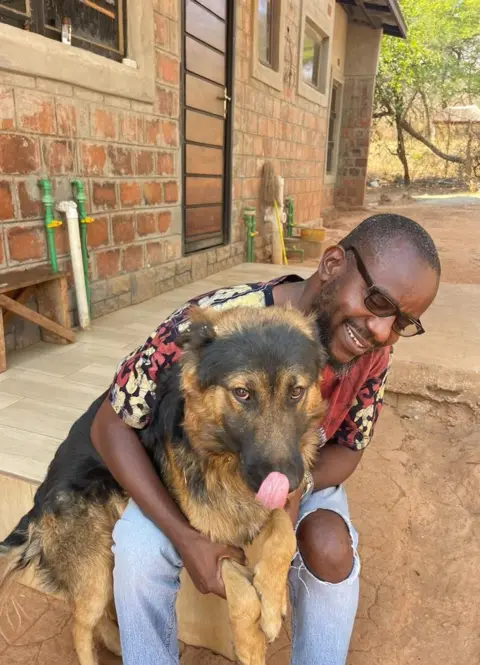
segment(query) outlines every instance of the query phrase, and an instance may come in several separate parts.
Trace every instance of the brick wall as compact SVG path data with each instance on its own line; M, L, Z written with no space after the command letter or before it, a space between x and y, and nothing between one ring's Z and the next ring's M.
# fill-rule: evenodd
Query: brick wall
M233 236L236 240L243 237L244 232L242 216L244 207L250 205L257 207L257 217L261 234L257 239L256 255L258 259L268 258L271 252L270 224L262 224L262 208L260 200L261 175L262 167L266 159L273 161L277 174L285 178L285 196L293 196L295 208L295 220L298 224L321 226L321 219L327 115L327 109L304 98L297 94L298 47L302 0L289 0L286 21L287 26L284 73L284 90L280 92L252 77L250 69L252 29L252 12L255 4L249 0L238 0L236 4L236 47L234 145L234 203ZM334 11L334 4L332 0L329 12Z

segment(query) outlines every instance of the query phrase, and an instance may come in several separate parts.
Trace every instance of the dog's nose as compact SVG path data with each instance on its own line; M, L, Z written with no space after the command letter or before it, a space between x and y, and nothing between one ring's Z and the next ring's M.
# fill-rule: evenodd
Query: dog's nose
M278 472L286 476L289 482L289 493L298 488L304 476L304 465L300 455L296 455L292 458L274 462L271 460L260 459L252 460L247 466L245 470L246 480L250 488L256 493L267 476L273 472Z

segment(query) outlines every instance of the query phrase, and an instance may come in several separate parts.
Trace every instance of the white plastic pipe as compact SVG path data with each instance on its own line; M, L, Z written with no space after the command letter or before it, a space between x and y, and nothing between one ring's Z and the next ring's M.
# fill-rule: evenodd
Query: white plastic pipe
M88 302L86 292L85 278L83 269L82 254L77 207L77 205L74 201L67 200L60 202L57 206L57 210L66 214L72 265L80 327L82 329L87 329L90 324L90 320Z

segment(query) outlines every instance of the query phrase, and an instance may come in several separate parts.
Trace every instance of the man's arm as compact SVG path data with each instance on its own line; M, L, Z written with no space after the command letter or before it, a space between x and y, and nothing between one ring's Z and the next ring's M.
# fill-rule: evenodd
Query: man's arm
M360 461L364 451L362 450L354 450L338 444L330 442L318 451L314 468L312 472L314 482L315 490L320 490L341 485L354 472Z
M91 430L91 438L94 446L117 481L133 499L141 509L162 531L172 541L183 560L184 564L197 588L203 593L213 593L225 597L225 592L220 573L219 561L224 557L233 558L243 563L243 552L234 548L212 543L192 528L173 500L159 478L135 431L125 423L115 412L107 398L95 416Z

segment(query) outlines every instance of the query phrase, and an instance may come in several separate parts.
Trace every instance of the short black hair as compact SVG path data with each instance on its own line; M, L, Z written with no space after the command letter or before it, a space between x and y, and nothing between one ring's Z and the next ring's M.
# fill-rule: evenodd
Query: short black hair
M391 242L401 239L407 241L423 260L440 276L441 272L441 265L437 250L433 240L426 230L416 222L411 219L401 215L389 213L383 213L369 217L363 221L338 243L341 247L347 248L352 245L360 251L363 249L374 254L380 254Z

